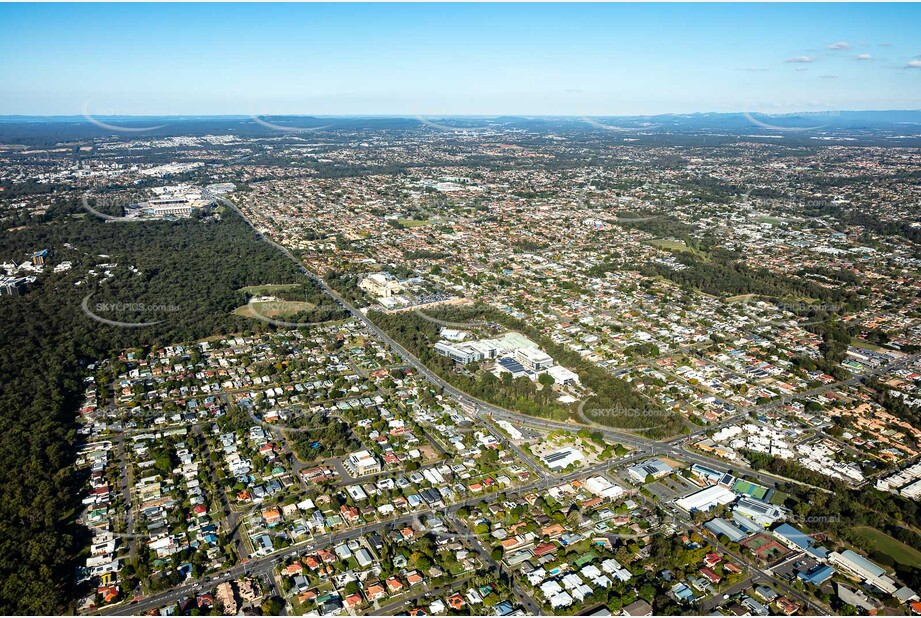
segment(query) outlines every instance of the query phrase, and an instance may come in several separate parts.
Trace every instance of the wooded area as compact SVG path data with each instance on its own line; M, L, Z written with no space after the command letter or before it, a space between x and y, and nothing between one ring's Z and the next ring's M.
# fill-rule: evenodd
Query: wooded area
M595 393L584 405L588 418L606 426L635 430L649 437L658 438L675 435L681 431L683 424L679 416L658 409L629 384L583 358L577 353L552 341L538 330L503 312L484 305L472 307L443 307L426 310L429 317L449 322L485 321L498 324L527 336L562 365L578 373L583 384ZM433 347L439 339L439 327L411 312L387 314L369 311L369 317L389 334L452 385L476 397L497 405L531 415L564 420L575 412L575 406L557 402L556 393L549 388L539 389L529 378L501 379L486 371L475 377L456 372L452 361L435 353ZM603 414L591 414L590 410L604 410Z
M56 203L43 220L4 234L0 244L2 258L20 261L37 249L50 248L52 265L66 259L74 262L72 270L56 274L46 270L24 296L0 298L0 375L5 376L0 395L0 463L0 612L7 614L58 614L73 611L75 570L88 537L78 523L81 481L74 469L76 436L74 420L84 389L82 378L87 365L126 347L191 340L218 333L268 329L272 326L232 315L231 310L247 301L241 287L263 283L287 283L299 280L293 265L276 250L258 239L246 223L232 212L224 211L220 222L191 220L111 224L87 216L75 201ZM175 307L179 310L104 315L115 320L164 321L148 328L121 328L96 322L81 311L81 302L89 292L95 292L91 301L130 304L147 307ZM111 278L87 276L87 271L99 262L118 263ZM128 265L135 266L140 273L130 273Z

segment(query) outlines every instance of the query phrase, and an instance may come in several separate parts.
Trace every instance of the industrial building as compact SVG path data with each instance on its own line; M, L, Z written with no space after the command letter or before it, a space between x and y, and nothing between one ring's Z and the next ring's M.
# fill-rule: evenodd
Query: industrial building
M706 511L717 505L724 505L729 504L735 501L737 497L734 493L725 487L718 485L714 485L695 492L683 498L676 500L675 504L684 510L690 513L697 511Z
M768 527L785 517L785 511L780 507L758 500L746 497L742 497L733 509L734 514L747 518L756 524L762 527Z
M748 534L733 524L722 518L714 518L704 524L704 527L711 531L718 537L724 535L732 542L737 543L746 538Z
M612 483L603 476L595 476L586 479L584 486L586 490L595 495L603 498L614 499L625 493L625 490L619 486Z

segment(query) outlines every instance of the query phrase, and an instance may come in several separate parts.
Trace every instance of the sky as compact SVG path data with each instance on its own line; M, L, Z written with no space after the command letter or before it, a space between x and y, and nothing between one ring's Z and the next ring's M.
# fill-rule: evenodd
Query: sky
M0 115L219 115L223 114L386 115L559 115L592 116L745 111L782 114L797 111L921 108L921 4L228 4L0 4Z

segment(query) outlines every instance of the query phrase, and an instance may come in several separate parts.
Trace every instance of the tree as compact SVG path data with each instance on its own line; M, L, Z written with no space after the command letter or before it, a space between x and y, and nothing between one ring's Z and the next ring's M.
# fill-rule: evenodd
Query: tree
M261 607L263 615L268 616L279 616L284 608L284 603L282 599L276 596L272 596L264 601Z

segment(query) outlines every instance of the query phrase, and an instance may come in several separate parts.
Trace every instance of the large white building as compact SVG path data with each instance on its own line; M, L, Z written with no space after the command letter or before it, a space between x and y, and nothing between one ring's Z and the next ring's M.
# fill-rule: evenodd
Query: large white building
M731 503L736 500L737 496L730 490L720 485L714 485L693 493L678 500L674 503L687 512L702 511L706 511L717 505L725 505Z
M625 490L619 486L612 483L606 478L602 476L596 476L586 479L584 486L586 490L595 495L603 498L614 499L625 493Z
M888 576L883 568L861 556L852 550L846 550L842 552L831 552L828 556L829 562L854 575L859 577L883 592L890 594L894 593L897 589L895 582Z
M402 292L402 285L392 276L387 273L376 273L365 277L359 284L359 288L378 298L390 298L395 294Z
M545 370L554 365L554 359L548 354L536 347L526 347L515 350L515 358L526 368L534 372L540 372Z
M660 459L656 458L645 461L627 468L627 472L635 483L643 483L650 474L655 479L666 476L672 472L672 467Z
M556 471L564 469L568 466L584 459L584 455L579 450L572 448L564 448L548 454L542 457L543 462L552 470Z
M367 450L363 450L351 454L344 460L343 464L350 473L355 476L361 476L378 473L382 470L381 465L377 458Z
M435 352L443 356L448 357L461 364L467 364L482 360L496 358L497 349L482 342L470 342L455 344L445 341L440 341L434 345Z
M733 513L744 517L762 527L767 527L784 518L785 514L783 509L774 505L755 499L743 497L733 509Z

